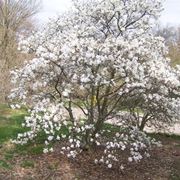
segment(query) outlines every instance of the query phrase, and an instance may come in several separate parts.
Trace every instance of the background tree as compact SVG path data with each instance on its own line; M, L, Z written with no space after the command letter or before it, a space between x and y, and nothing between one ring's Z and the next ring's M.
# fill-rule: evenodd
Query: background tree
M162 26L158 24L155 28L155 34L161 36L165 39L166 45L167 45L169 49L169 53L168 55L171 59L171 63L174 67L176 64L180 64L180 27L170 26L171 25Z
M17 65L22 63L22 59L20 53L17 52L17 45L19 34L26 29L31 29L33 23L31 19L35 14L37 14L40 9L40 1L38 0L0 0L0 67L1 85L0 92L2 99L4 99L6 95L7 93L8 95L8 89L10 88L8 83L9 74L9 70L13 67Z

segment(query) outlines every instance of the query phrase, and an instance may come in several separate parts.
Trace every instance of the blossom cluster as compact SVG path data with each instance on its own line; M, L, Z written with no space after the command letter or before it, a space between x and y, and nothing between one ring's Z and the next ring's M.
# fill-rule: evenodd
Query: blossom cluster
M99 159L95 159L95 163L102 163L106 164L108 168L112 168L113 164L117 162L119 162L121 156L118 155L124 151L129 151L130 154L127 160L130 163L134 161L134 162L138 162L142 160L144 158L149 158L150 156L149 151L153 145L157 146L161 146L161 143L149 137L143 132L139 131L140 130L134 127L131 127L126 129L123 131L117 132L113 138L113 140L106 142L104 151L104 155L98 160ZM124 168L124 166L122 163L120 167L123 171Z

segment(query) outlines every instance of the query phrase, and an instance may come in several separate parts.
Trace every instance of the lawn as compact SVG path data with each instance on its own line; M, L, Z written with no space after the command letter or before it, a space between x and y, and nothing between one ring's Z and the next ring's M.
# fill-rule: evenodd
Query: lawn
M55 144L55 152L46 155L42 153L44 137L42 136L35 141L24 146L17 146L11 143L11 139L14 139L18 133L24 131L21 126L25 116L27 113L25 109L17 110L13 110L5 105L0 105L0 179L25 179L52 179L52 180L56 179L69 180L74 179L78 180L85 179L114 179L124 179L131 180L135 179L142 180L140 179L167 180L180 180L180 136L164 134L151 134L149 135L162 141L163 147L153 149L151 153L152 155L150 159L144 159L140 164L133 163L127 165L124 171L120 170L119 166L109 169L101 165L95 165L93 162L94 157L98 156L101 150L97 149L92 152L83 152L76 160L68 159L58 152L62 144ZM118 128L106 124L104 128L107 129L113 129L115 132Z
M1 144L16 136L18 132L22 132L21 124L23 120L26 113L26 111L24 109L20 110L13 110L8 107L9 106L4 105L0 105L0 144Z
M38 143L30 143L26 145L23 146L19 145L15 145L10 141L14 139L15 139L18 133L21 133L25 131L25 129L23 129L21 125L24 120L24 118L27 114L27 112L25 109L15 110L11 109L6 105L0 105L0 169L10 169L12 168L12 164L9 160L13 159L15 156L21 154L21 155L25 155L42 154L43 147L41 143L43 141L39 140L38 139ZM22 161L22 165L25 166L24 164ZM27 164L29 163L24 163Z

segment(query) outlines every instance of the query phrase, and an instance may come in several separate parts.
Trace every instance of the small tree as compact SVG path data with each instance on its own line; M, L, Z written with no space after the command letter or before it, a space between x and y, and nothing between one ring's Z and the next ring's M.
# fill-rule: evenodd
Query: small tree
M36 137L42 131L46 134L47 140L45 141L46 147L43 152L53 151L50 145L53 140L60 140L64 138L68 139L67 146L63 147L62 151L67 153L69 157L74 157L84 149L88 150L97 145L103 145L104 149L104 155L98 160L94 162L105 162L109 168L112 166L112 161L118 161L118 151L122 151L129 148L131 154L128 161L139 161L143 155L148 155L147 150L150 146L152 141L142 132L133 126L131 119L126 124L121 120L122 125L117 133L111 132L112 139L109 139L104 131L104 125L109 118L117 117L117 115L122 108L130 109L133 115L136 109L140 107L147 117L170 116L174 116L179 108L178 98L171 98L170 93L178 94L179 81L177 71L171 68L168 59L164 56L167 52L162 38L153 36L151 32L152 23L153 19L158 17L161 10L161 3L157 0L127 0L109 0L101 1L100 0L83 2L75 1L73 10L48 24L44 31L35 33L27 39L21 41L20 46L21 50L28 52L34 52L37 56L22 68L13 72L13 82L19 86L12 91L11 98L16 99L26 105L30 102L32 107L29 111L31 114L26 120L23 126L29 127L31 130L23 134L19 134L16 143L24 144ZM81 111L82 116L78 117L75 110ZM66 131L62 131L65 127Z

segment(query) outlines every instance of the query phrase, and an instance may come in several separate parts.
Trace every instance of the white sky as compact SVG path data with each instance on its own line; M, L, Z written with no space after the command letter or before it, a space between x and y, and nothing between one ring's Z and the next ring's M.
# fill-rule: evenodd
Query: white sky
M38 16L38 19L40 19L40 22L47 22L48 19L54 16L67 10L71 5L71 0L42 0L43 4L43 7L41 11ZM165 0L164 6L164 10L160 19L160 21L164 24L180 25L180 0Z

